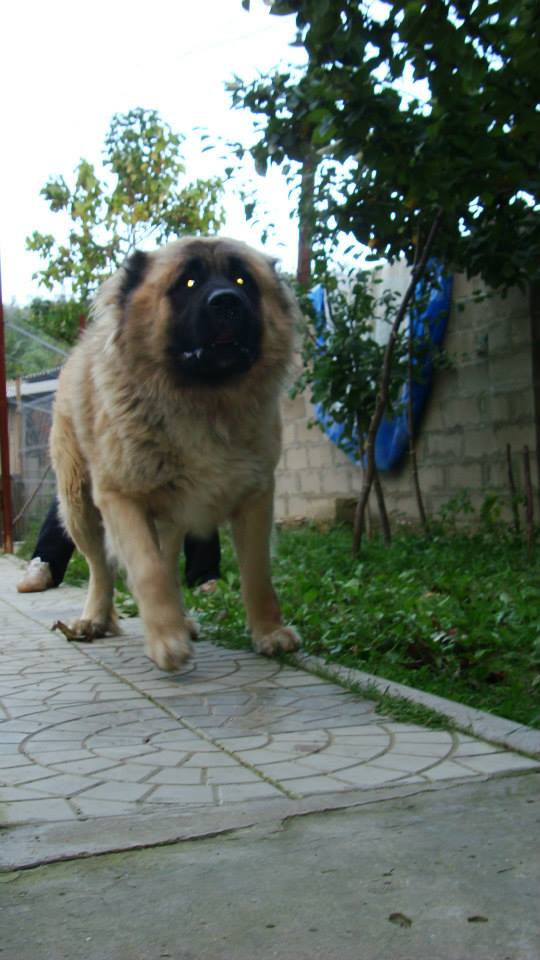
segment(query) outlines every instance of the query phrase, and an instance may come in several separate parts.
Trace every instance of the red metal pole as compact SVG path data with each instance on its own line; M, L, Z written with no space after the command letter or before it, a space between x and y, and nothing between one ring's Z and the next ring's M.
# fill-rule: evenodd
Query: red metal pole
M3 542L5 553L13 553L13 534L10 463L9 456L8 411L5 350L4 319L1 284L1 268L0 271L0 442L2 489Z

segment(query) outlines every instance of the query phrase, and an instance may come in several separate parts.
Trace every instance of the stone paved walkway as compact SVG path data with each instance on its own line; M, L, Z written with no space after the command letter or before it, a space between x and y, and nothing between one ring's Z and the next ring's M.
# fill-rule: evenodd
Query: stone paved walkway
M19 595L14 588L22 566L13 558L1 557L0 572L0 824L60 822L161 813L175 815L278 799L286 805L307 797L356 796L360 790L467 780L508 772L540 769L540 763L470 736L390 722L374 712L374 704L316 676L243 651L227 650L199 641L195 660L177 674L163 674L144 655L140 620L123 621L127 636L85 644L70 643L49 628L56 618L67 619L79 612L83 591L65 586L44 594Z

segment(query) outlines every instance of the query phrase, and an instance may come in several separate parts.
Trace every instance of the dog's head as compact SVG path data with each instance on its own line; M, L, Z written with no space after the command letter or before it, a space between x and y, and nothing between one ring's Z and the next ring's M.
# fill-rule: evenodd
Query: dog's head
M290 353L295 305L291 296L276 273L271 259L240 242L213 238L190 238L177 241L153 253L137 252L129 258L113 280L107 300L113 299L116 307L116 339L124 344L128 352L145 351L146 359L163 365L178 384L189 386L219 386L241 378L258 366L263 368L285 362Z

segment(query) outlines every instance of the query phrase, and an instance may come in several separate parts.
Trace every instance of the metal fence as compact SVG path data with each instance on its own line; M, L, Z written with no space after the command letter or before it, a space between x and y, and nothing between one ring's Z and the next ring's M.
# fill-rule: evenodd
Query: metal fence
M12 493L14 520L14 535L17 540L25 539L43 520L54 495L55 487L54 475L50 465L49 448L49 436L51 425L54 390L34 394L26 395L18 388L16 397L8 400L11 456Z

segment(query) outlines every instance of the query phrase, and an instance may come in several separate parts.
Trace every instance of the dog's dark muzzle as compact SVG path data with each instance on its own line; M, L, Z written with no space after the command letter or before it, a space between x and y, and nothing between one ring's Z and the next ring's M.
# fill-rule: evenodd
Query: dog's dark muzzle
M220 282L203 291L177 328L177 336L173 338L172 348L178 371L184 379L210 384L219 382L246 372L258 360L261 338L261 321L258 306L251 302L244 290Z
M206 298L205 310L208 327L209 339L214 343L229 343L242 336L243 331L250 321L252 313L251 307L243 294L232 289L218 288L210 293Z

